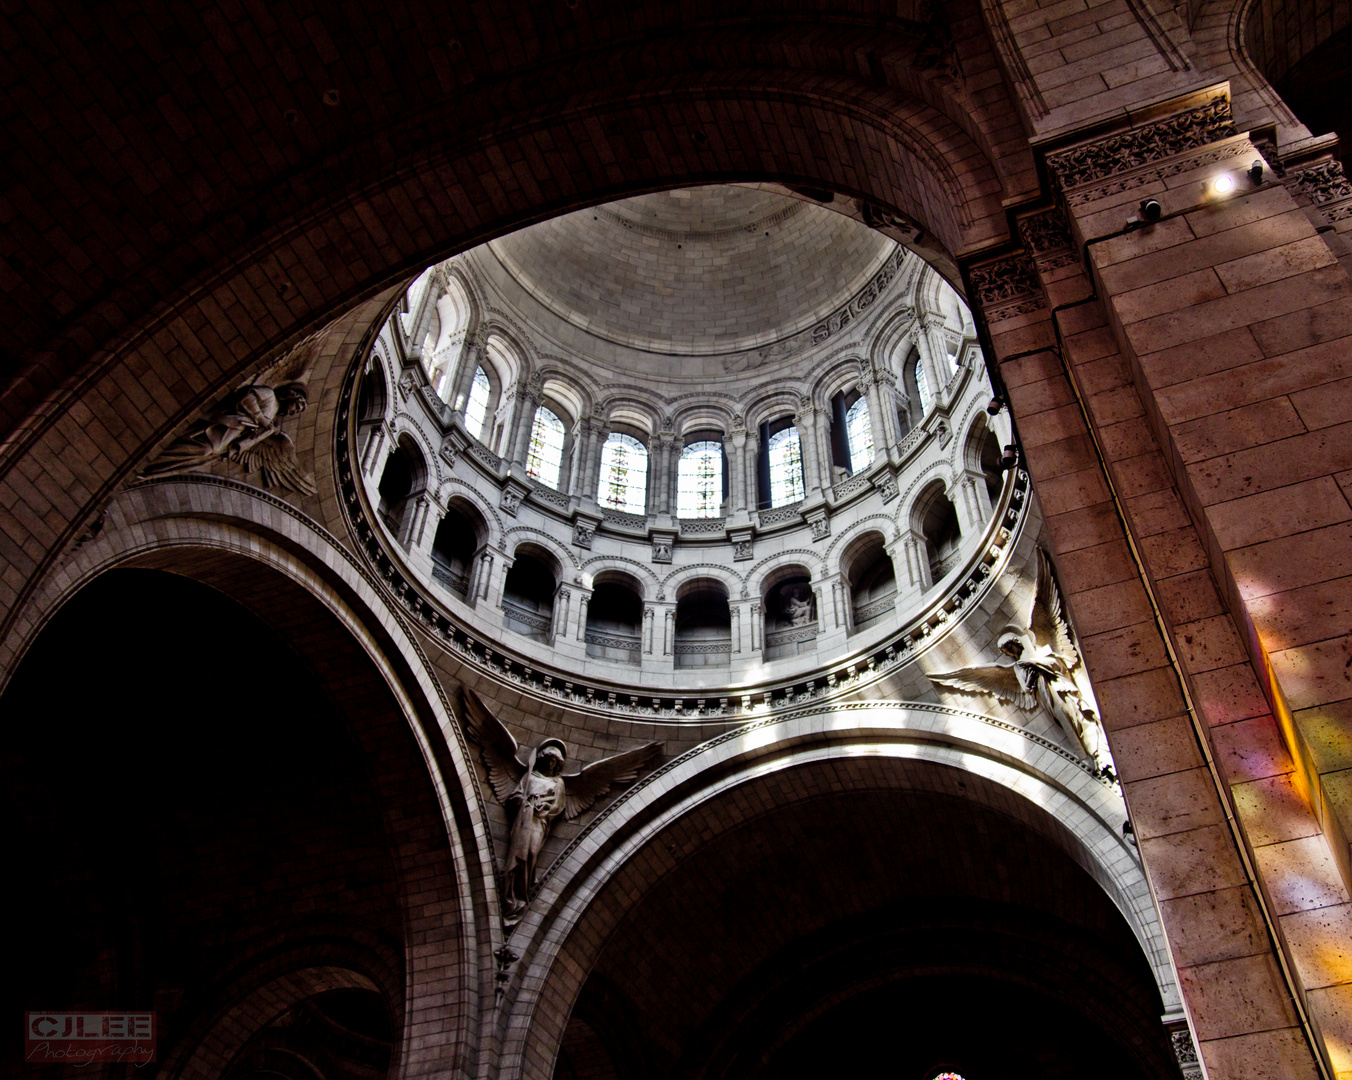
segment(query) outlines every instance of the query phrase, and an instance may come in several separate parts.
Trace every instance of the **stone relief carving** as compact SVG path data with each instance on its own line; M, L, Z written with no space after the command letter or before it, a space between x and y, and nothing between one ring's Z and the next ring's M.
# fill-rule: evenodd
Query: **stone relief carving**
M1022 256L1015 256L974 268L971 272L971 279L978 303L988 324L1042 309L1045 305L1045 299L1032 260Z
M504 875L503 904L508 920L520 919L533 886L537 861L555 818L573 820L616 786L633 782L641 773L655 765L661 756L661 745L654 741L584 766L580 771L565 773L566 747L560 739L548 738L537 748L521 747L504 724L492 714L473 691L465 687L463 716L466 734L479 746L493 792L512 817Z
M670 563L673 561L672 550L672 542L667 539L654 539L652 543L652 561L656 563Z
M141 478L148 479L201 471L221 461L228 461L247 473L259 472L264 488L284 488L305 495L314 495L317 489L312 474L302 469L291 439L281 427L284 420L302 413L308 406L307 380L323 336L316 335L301 343L274 367L221 401L141 472Z
M1047 156L1047 165L1059 187L1065 189L1097 181L1116 173L1128 171L1236 135L1229 101L1224 97L1217 97L1205 105L1146 126Z
M585 549L590 549L595 530L595 526L584 521L577 521L574 528L573 543L578 546Z
M1321 204L1345 198L1352 197L1352 182L1346 177L1342 163L1332 159L1296 173L1285 182L1291 194L1307 196L1314 203Z
M996 644L1006 659L995 664L927 675L933 683L967 693L988 695L1030 712L1041 707L1060 727L1072 745L1080 749L1085 760L1093 764L1100 778L1116 779L1086 672L1063 611L1062 601L1047 553L1038 547L1036 589L1027 627L1017 623L1008 624Z
M1038 265L1047 270L1063 267L1079 261L1063 212L1057 207L1043 213L1020 219L1018 227L1023 243Z

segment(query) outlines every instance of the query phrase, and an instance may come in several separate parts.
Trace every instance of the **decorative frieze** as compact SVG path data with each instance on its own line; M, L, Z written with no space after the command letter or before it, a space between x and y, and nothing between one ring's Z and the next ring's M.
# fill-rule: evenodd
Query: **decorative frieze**
M1039 269L1047 271L1078 263L1079 259L1063 213L1058 207L1021 219L1018 224L1019 233L1027 252L1034 260Z
M1328 160L1291 174L1285 178L1285 184L1293 196L1308 198L1330 222L1342 220L1352 217L1352 181L1346 176L1342 163L1335 160Z
M1226 97L1220 95L1204 105L1150 124L1048 155L1047 167L1058 187L1063 191L1161 161L1236 135L1230 103Z
M970 275L975 297L988 324L1036 311L1047 306L1032 260L1023 256L1014 256L972 268Z
M887 287L901 270L907 256L907 249L899 247L896 251L878 271L865 287L842 307L814 326L810 332L810 340L813 346L819 345L856 321L879 299Z

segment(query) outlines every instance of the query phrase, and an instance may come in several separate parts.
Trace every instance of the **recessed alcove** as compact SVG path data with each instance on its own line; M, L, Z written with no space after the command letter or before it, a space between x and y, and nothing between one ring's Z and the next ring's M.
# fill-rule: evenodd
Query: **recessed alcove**
M472 564L476 549L483 543L487 530L482 515L465 499L452 499L434 535L432 547L433 577L461 599L468 598L471 581Z
M764 656L767 661L815 652L819 621L814 592L806 569L800 566L784 567L768 579L763 600Z
M642 610L643 606L640 586L631 576L613 571L599 577L594 585L587 611L585 627L586 656L612 662L636 665L640 662Z
M713 579L701 579L685 584L678 593L675 614L673 648L676 666L683 668L727 667L732 654L730 611L726 587Z
M387 458L380 476L378 514L392 533L402 541L406 538L406 529L413 507L414 498L426 488L427 471L424 457L412 437L405 435L399 438Z
M931 580L937 582L956 566L961 554L962 533L957 511L942 483L929 488L922 497L918 513L922 534L925 541Z
M525 545L517 551L515 559L505 578L502 603L504 625L510 630L529 638L546 643L552 639L555 590L558 582L557 562L547 551L534 545Z
M852 631L858 631L873 624L894 610L898 591L894 564L882 534L875 531L864 534L847 551L845 558L849 590Z

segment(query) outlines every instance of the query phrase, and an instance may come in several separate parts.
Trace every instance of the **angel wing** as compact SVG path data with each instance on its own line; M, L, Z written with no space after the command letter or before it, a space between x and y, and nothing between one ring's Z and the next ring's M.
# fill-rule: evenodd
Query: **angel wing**
M463 691L464 709L463 721L467 736L480 747L483 761L496 797L502 803L515 788L528 767L522 761L519 745L505 725L491 713L474 691L467 687Z
M1038 646L1048 647L1072 670L1079 665L1078 651L1073 646L1068 622L1064 614L1062 600L1056 581L1050 558L1042 548L1037 547L1037 575L1034 601L1030 618L1029 630Z
M317 488L312 475L302 470L291 439L282 431L277 432L240 450L238 456L238 463L247 471L261 471L265 487L282 487L307 495L315 495Z
M598 799L610 791L613 786L629 783L636 779L640 772L654 765L660 756L661 743L652 742L587 765L578 773L564 774L565 790L564 818L571 820L585 811Z
M295 345L279 360L260 374L259 380L274 386L285 383L307 383L313 368L331 332L326 328L310 335Z
M1022 709L1031 710L1037 707L1036 696L1024 688L1013 665L987 665L960 669L952 672L926 674L931 682L966 693L990 695L1003 702L1012 702Z

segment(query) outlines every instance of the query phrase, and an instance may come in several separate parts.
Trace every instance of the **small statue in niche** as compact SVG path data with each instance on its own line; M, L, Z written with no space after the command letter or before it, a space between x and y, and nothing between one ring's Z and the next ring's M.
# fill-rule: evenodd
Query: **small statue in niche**
M783 606L784 615L790 626L796 627L810 624L814 619L812 591L804 587L784 591Z
M308 496L317 492L313 476L301 468L292 440L282 429L282 420L302 413L308 406L307 382L319 341L318 335L303 342L267 373L230 394L150 463L140 474L143 479L172 476L203 470L220 461L231 461L247 473L260 472L264 487L282 487Z
M1028 627L1010 623L998 638L997 647L1006 658L996 664L928 674L930 681L962 692L989 695L1030 712L1041 706L1103 778L1114 779L1112 764L1087 677L1066 618L1049 558L1040 547L1037 551L1037 582Z
M512 817L505 871L504 904L509 920L521 917L533 886L537 860L555 818L575 819L615 786L630 783L659 760L662 744L652 742L592 763L575 772L563 773L567 750L561 739L545 739L538 748L521 747L503 723L493 715L471 689L464 689L464 719L466 734L479 746L495 795Z

